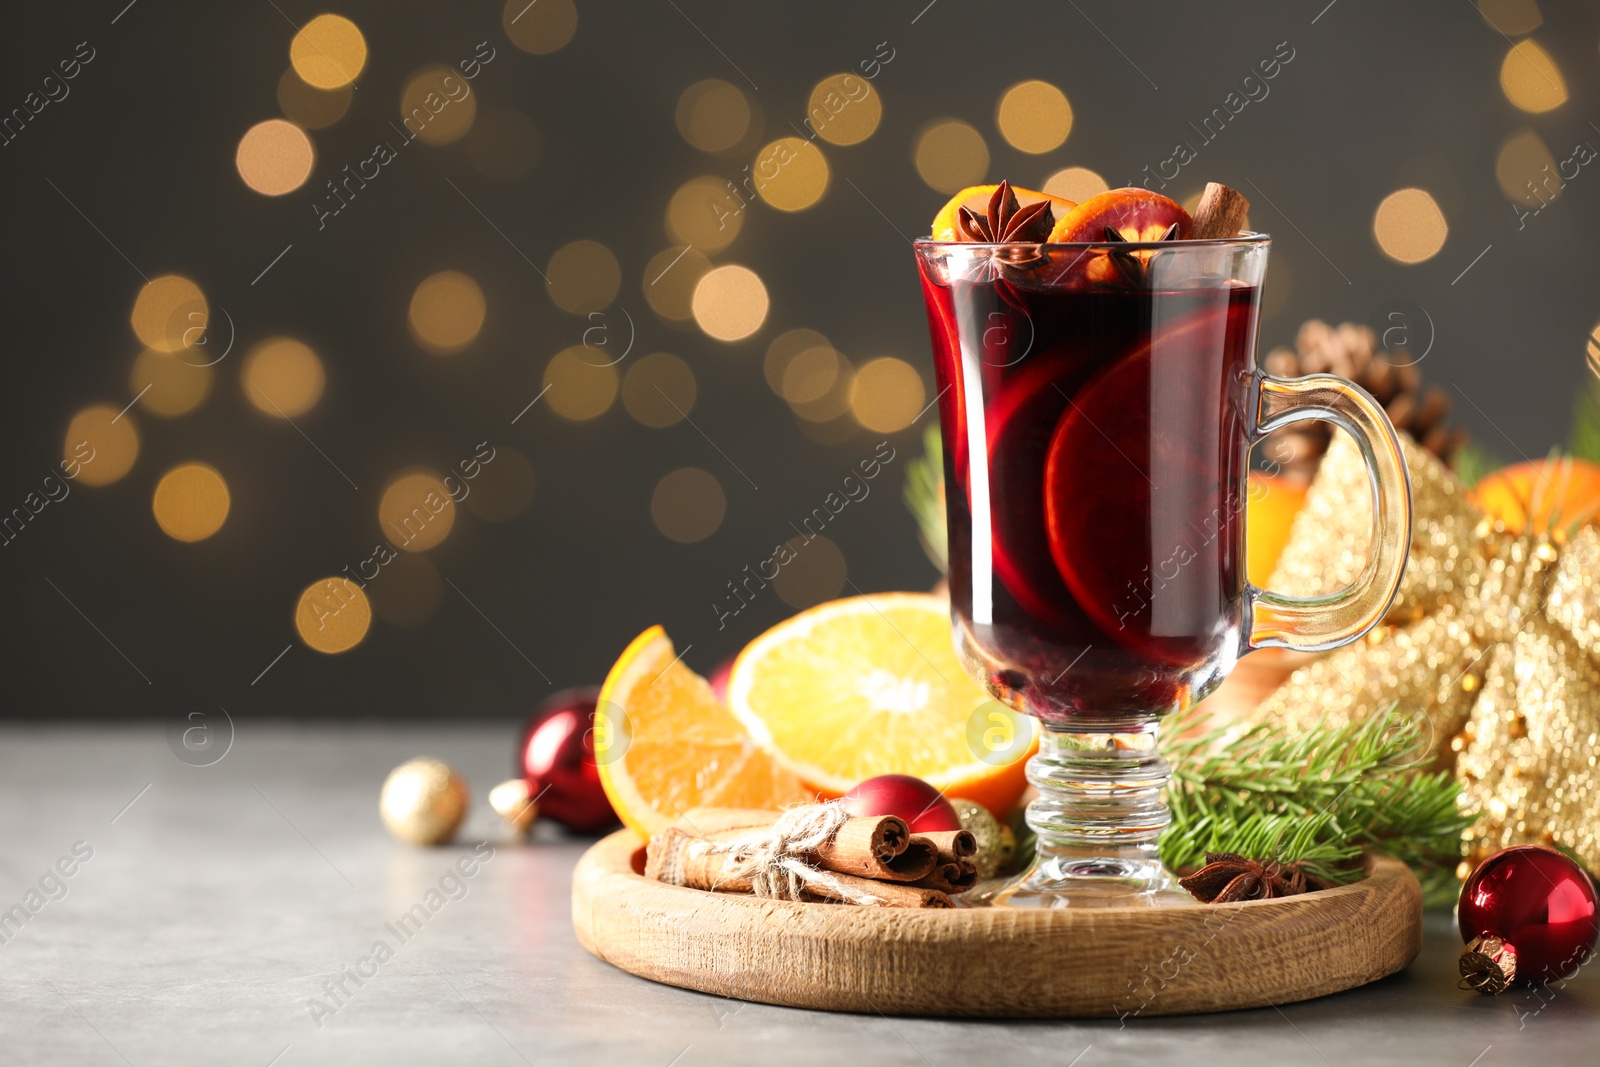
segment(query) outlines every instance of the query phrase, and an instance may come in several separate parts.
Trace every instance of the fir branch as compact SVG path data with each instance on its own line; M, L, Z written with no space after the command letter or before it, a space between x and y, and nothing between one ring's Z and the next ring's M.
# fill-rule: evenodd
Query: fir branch
M1205 733L1197 729L1203 717L1193 712L1173 718L1165 730L1162 751L1174 768L1168 796L1173 818L1160 843L1162 858L1174 871L1200 865L1207 850L1301 863L1309 872L1338 883L1356 878L1355 862L1365 848L1379 849L1409 864L1435 888L1431 898L1438 900L1461 855L1461 833L1469 821L1457 811L1458 785L1450 774L1418 771L1426 740L1417 721L1398 716L1392 708L1360 722L1293 733L1275 724L1239 724Z
M1486 476L1504 466L1503 462L1495 455L1474 441L1467 441L1460 446L1453 455L1451 466L1455 473L1468 488L1473 488Z
M1593 462L1600 462L1600 379L1590 375L1587 387L1580 390L1574 402L1569 442L1569 452L1573 457Z
M924 455L909 462L903 492L904 500L919 525L921 543L929 558L942 573L948 572L946 519L944 494L942 448L939 427L937 423L928 425L923 435Z

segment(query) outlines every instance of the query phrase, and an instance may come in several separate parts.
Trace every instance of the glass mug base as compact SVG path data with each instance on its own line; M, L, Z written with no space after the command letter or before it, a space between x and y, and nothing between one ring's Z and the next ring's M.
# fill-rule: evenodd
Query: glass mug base
M1027 823L1037 836L1034 860L1027 871L1009 881L989 883L966 895L963 902L976 906L1057 907L1163 906L1189 901L1160 860L1156 841L1170 819L1162 792L1171 771L1156 749L1157 725L1148 717L1141 721L1114 720L1072 730L1048 727L1041 733L1039 751L1027 763L1027 778L1040 793L1027 809Z

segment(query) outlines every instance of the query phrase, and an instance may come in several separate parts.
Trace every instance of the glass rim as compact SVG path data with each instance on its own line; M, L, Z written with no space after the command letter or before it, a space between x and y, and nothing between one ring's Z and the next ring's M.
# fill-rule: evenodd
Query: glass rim
M1171 240L1147 242L1025 242L989 243L953 240L935 240L930 237L922 237L912 241L915 248L937 250L950 249L987 250L991 251L1024 248L1042 250L1069 250L1114 249L1131 251L1193 249L1212 249L1230 247L1249 247L1270 245L1272 238L1269 233L1254 231L1242 231L1239 235L1224 238Z

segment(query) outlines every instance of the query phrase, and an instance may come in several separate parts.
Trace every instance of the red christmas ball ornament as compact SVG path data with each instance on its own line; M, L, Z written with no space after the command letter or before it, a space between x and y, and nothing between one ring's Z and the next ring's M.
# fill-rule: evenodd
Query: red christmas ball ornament
M593 718L599 696L598 688L586 687L560 691L543 702L526 725L518 751L518 769L526 782L527 796L535 802L538 815L546 816L579 833L594 833L612 827L618 820L603 789L595 759Z
M852 816L863 817L894 815L904 820L913 833L924 833L959 830L963 828L955 808L935 787L917 777L901 774L886 774L864 780L844 795L844 807Z
M1579 865L1558 851L1537 846L1515 846L1496 853L1478 866L1464 884L1458 907L1459 928L1468 945L1461 958L1462 986L1488 993L1499 993L1515 980L1539 983L1568 976L1589 957L1600 934L1600 915L1594 883Z

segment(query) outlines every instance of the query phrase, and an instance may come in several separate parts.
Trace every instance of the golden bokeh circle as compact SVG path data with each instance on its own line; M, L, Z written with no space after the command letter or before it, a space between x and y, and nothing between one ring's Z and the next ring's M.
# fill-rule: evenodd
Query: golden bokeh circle
M1530 38L1519 42L1512 47L1503 61L1500 74L1501 88L1509 102L1521 110L1532 113L1541 113L1554 109L1567 101L1568 93L1563 76L1551 56L1538 44Z
M102 486L112 484L126 475L136 460L140 445L139 436L130 415L119 411L115 406L101 404L88 407L75 414L69 423L63 446L63 459L69 465L64 469L69 473L77 465L76 481L89 486Z
M781 380L780 393L790 405L812 404L824 398L836 387L844 367L843 357L829 344L822 344L799 351L788 361Z
M400 97L401 122L408 136L434 146L450 144L467 135L476 117L477 101L469 81L457 69L435 64L422 68L407 80Z
M663 428L674 425L685 418L693 408L697 394L696 379L690 366L679 357L666 353L654 353L637 360L628 370L623 380L622 395L624 407L635 420L648 427Z
M565 46L574 35L578 22L578 11L571 0L507 0L502 11L502 25L511 42L522 51L537 55L549 54Z
M790 362L802 352L812 348L832 348L830 341L820 332L806 328L796 328L781 333L770 342L763 363L764 375L771 390L776 394L783 396L783 380Z
M556 414L571 421L587 421L605 413L616 399L619 375L615 366L599 364L593 360L590 351L581 346L572 346L556 354L545 368L542 385L549 390L545 400Z
M706 273L696 285L692 299L692 309L696 324L709 336L722 341L737 341L750 336L761 328L769 308L769 298L765 286L758 275L747 267L731 264L718 267Z
M1378 205L1373 222L1374 237L1384 254L1401 263L1413 264L1429 260L1441 250L1448 235L1448 225L1437 203L1429 193L1420 188L1407 187L1390 194Z
M613 302L620 288L621 272L616 258L606 246L592 240L578 240L565 245L553 254L546 268L549 295L559 308L574 314L585 315L605 308Z
M291 66L280 78L277 89L277 100L287 119L305 129L321 129L335 124L346 114L353 99L353 89L348 85L333 89L322 89L306 84Z
M137 357L130 375L129 385L131 394L137 397L140 407L154 415L172 417L186 414L200 406L209 394L214 376L210 366L192 364L173 354L147 348Z
M857 369L851 386L850 401L852 411L858 423L866 429L882 433L897 432L909 426L926 404L926 393L921 376L908 362L892 357L880 357L866 362Z
M1558 173L1556 160L1543 140L1534 131L1524 129L1506 140L1497 154L1496 177L1498 185L1508 199L1536 209L1559 196L1561 191L1560 178L1551 179Z
M847 146L860 143L871 137L878 127L882 117L881 99L870 81L856 74L842 73L823 78L812 90L808 104L806 125L824 140L836 145Z
M297 633L305 644L315 650L329 654L342 653L358 645L370 630L372 611L368 597L357 584L341 576L334 576L311 583L300 595L295 609L294 622Z
M378 577L372 580L368 590L372 608L380 619L392 626L410 628L423 624L435 614L443 598L443 582L437 569L426 555L400 554L382 564Z
M483 292L474 279L459 271L445 270L425 278L414 291L408 311L408 324L412 337L421 347L435 355L446 355L461 351L477 337L485 320L486 304Z
M784 396L794 413L807 423L827 423L849 413L855 369L849 358L836 350L831 350L833 359L830 369L824 360L820 373L827 374L831 372L831 383L821 395L809 400L794 400ZM795 366L809 367L811 358L826 355L813 350L799 354L784 376L792 386L799 373ZM838 438L843 440L844 434L842 427Z
M659 531L668 538L679 543L694 543L710 537L721 525L726 512L726 498L720 483L715 476L699 468L687 467L670 472L658 482L651 499L651 515Z
M692 300L694 289L698 282L711 268L710 260L695 248L686 246L666 249L656 255L647 263L642 279L642 287L645 298L656 314L672 322L682 322L692 318Z
M665 221L667 231L674 240L703 252L716 252L728 246L738 235L744 219L744 206L740 198L725 179L709 176L703 176L688 180L675 191L668 204Z
M392 479L385 488L379 503L378 515L383 534L394 548L418 553L435 547L447 537L453 527L456 515L456 504L444 482L432 470L417 469L403 472Z
M286 337L274 337L256 343L246 355L242 364L240 378L246 397L252 405L266 414L281 418L293 418L313 408L321 397L325 384L325 372L321 361L313 350L300 341Z
M495 180L505 182L515 181L532 172L539 156L541 142L536 124L527 114L513 107L500 107L487 111L475 122L465 141L468 161L478 173Z
M1007 142L1020 151L1031 154L1043 154L1059 147L1068 139L1073 121L1073 113L1066 95L1053 84L1040 80L1027 80L1012 86L1002 96L997 107L996 120L1001 133Z
M236 169L246 185L254 191L266 196L280 196L300 188L309 176L315 161L315 152L309 136L297 125L284 119L269 119L252 126L242 137L236 150Z
M303 81L314 88L328 90L348 86L356 80L367 61L367 45L359 28L349 19L333 14L321 14L305 24L294 36L290 45L290 60L294 70Z
M1089 168L1074 166L1056 171L1047 178L1042 188L1042 192L1077 203L1109 190L1109 185L1101 175Z
M492 461L482 464L475 478L463 480L467 494L462 504L477 517L494 522L509 521L524 512L532 502L536 486L534 471L526 457L508 446L496 445Z
M222 527L230 510L231 500L226 481L216 469L204 463L192 462L174 467L161 477L152 497L152 509L158 524L165 533L176 540L184 542L196 542L210 537Z
M721 79L712 78L695 83L684 90L678 101L675 118L680 133L691 146L709 153L724 152L737 146L749 132L752 116L749 100L739 88Z
M161 352L172 353L191 347L203 339L209 316L209 309L205 296L195 283L181 275L170 274L159 276L146 282L137 295L130 317L130 322L136 336L147 347Z
M780 567L772 585L780 598L791 607L802 610L837 597L844 588L847 572L845 557L833 541L819 534L789 539L785 546L793 556Z
M914 150L914 161L917 171L926 184L937 191L952 194L963 188L981 183L987 173L989 165L989 152L982 135L968 123L952 118L938 121L924 129L918 137Z
M814 143L798 137L784 137L770 143L759 152L752 167L753 183L758 195L773 208L789 212L801 211L814 205L824 196L829 183L829 169L826 159Z

